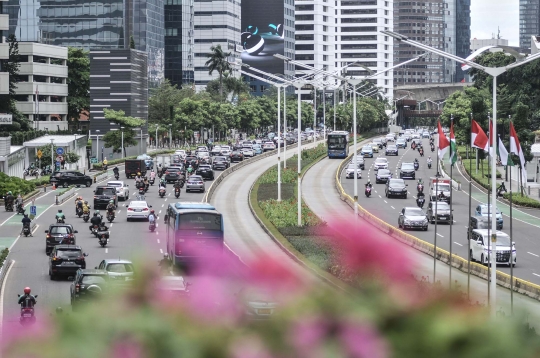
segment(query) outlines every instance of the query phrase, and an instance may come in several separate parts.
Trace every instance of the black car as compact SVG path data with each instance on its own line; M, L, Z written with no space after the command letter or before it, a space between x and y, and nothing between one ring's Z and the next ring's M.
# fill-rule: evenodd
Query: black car
M386 146L385 154L386 156L393 155L398 156L398 150L397 146L393 144L390 144Z
M376 183L385 183L390 179L392 178L392 174L390 170L386 169L379 169L376 174Z
M215 170L224 170L228 168L229 166L229 162L226 157L220 156L215 156L213 160L212 168Z
M98 186L94 192L94 209L98 209L100 205L101 206L106 207L109 203L112 199L116 208L118 204L118 199L116 189L115 187L102 186Z
M243 161L244 157L243 153L239 150L235 150L230 154L230 158L231 162L238 162Z
M387 181L385 191L385 196L388 198L392 196L399 196L406 199L407 197L407 183L406 185L403 179L391 179Z
M78 185L76 186L84 185L89 188L92 184L92 178L89 176L79 172L75 171L63 171L61 172L56 172L51 176L50 181L51 184L55 182L57 186L67 187L71 185Z
M45 252L48 256L55 246L62 244L76 244L76 238L75 234L79 232L74 229L72 225L68 224L51 224L48 230L45 230L46 236L46 243Z
M196 175L200 175L203 179L212 180L214 180L214 173L211 166L206 164L201 164L197 170L196 171Z
M183 171L182 168L178 167L173 167L171 166L166 169L164 177L166 182L174 182L179 179L179 178Z
M414 168L414 163L405 163L405 162L401 164L400 171L400 175L399 173L400 178L416 179L415 178L415 174L416 172Z
M199 162L198 158L195 156L186 156L185 160L185 164L186 168L191 164L195 171L198 168Z
M75 275L78 270L87 268L85 258L88 254L83 253L82 248L77 245L58 245L53 248L49 258L49 275L51 280L54 280L59 275L71 276Z
M72 311L78 308L79 304L93 300L101 297L104 290L106 290L109 282L109 276L107 271L94 269L79 269L76 274L75 278L71 284L70 289Z

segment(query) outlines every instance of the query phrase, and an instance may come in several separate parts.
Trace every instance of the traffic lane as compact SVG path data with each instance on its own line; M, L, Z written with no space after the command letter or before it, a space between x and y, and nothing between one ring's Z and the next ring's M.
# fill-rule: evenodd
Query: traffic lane
M385 221L397 227L397 220L400 210L406 206L416 206L416 181L409 180L409 197L405 200L400 198L398 203L392 198L384 198L384 184L378 184L374 186L373 196L367 200L359 199L361 205ZM468 245L467 238L468 206L468 197L462 192L454 191L454 197L453 206L455 223L453 227L453 252L466 258ZM518 247L518 263L514 269L514 274L518 277L534 282L540 282L536 269L538 265L538 257L530 254L522 248ZM401 162L410 162L419 156L418 151L407 150L396 157L389 157L389 167L395 176L396 170ZM437 226L437 243L439 247L449 250L449 225L440 223ZM430 171L424 161L421 165L416 175L426 180L426 194L429 189L428 178L436 174L435 166ZM435 239L434 226L432 224L427 232L414 232L414 236L434 244ZM374 184L376 174L372 168L372 159L367 159L366 164L367 173ZM345 190L352 196L353 190L352 179L345 179L342 174L342 182ZM509 266L498 266L501 271L509 273ZM384 156L383 151L379 156Z

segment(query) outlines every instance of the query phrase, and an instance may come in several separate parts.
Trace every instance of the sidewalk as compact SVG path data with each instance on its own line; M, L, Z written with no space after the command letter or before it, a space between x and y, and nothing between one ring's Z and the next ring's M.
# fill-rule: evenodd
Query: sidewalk
M525 184L524 193L530 198L540 202L540 183L528 182ZM513 192L517 192L520 191L518 182L519 176L519 169L516 165L512 167L509 167L508 175L508 179L510 179L510 171L512 171L511 175L512 179L511 187ZM505 172L504 167L498 167L497 170L501 173L503 178L502 183L503 181L508 192L510 191L510 182L505 179Z

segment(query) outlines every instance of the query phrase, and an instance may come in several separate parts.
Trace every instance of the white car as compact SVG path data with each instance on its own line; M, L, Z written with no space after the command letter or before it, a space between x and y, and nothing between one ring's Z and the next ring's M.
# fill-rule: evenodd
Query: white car
M244 156L251 157L255 156L253 148L249 147L243 147L242 150L242 154L243 152Z
M119 201L121 197L123 201L125 201L130 198L129 197L129 185L125 183L122 181L109 181L108 183L107 181L107 186L111 187L115 187L117 195L119 199Z
M213 147L211 151L211 155L213 156L220 155L221 153L221 149L222 147L217 145Z
M388 169L388 162L387 158L386 158L378 157L380 158L376 158L374 164L374 170L376 171L380 169Z
M471 248L471 261L478 261L483 264L488 264L488 247L490 236L491 232L486 229L477 229L473 230L472 229L470 246ZM497 244L496 251L497 255L496 259L497 263L508 264L509 266L512 260L515 267L517 261L517 254L514 241L512 243L510 236L501 231L496 231ZM510 259L510 255L512 255L513 260Z
M265 142L263 145L263 152L269 151L271 150L275 150L276 148L275 144L272 142Z
M185 159L186 155L187 155L185 150L176 150L174 154L177 155L178 155L183 159Z
M150 212L151 205L150 205L145 201L131 201L128 206L127 211L127 221L130 221L132 219L142 219L147 220Z
M393 134L389 134L385 137L387 142L389 141L394 142L395 140L395 138Z
M420 134L418 133L413 133L412 135L412 139L420 139Z
M352 178L354 178L355 167L354 163L349 163L346 169L346 177L347 179ZM362 171L358 166L356 169L357 178L362 178Z

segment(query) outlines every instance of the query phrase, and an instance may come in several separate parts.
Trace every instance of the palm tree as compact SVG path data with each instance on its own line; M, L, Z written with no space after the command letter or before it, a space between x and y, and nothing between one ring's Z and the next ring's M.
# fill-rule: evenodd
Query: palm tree
M211 53L206 56L210 59L205 63L209 70L209 75L213 75L212 74L215 69L219 74L220 94L220 98L223 98L223 73L226 71L230 71L231 67L227 59L231 54L230 52L228 53L223 52L220 44L215 46L210 46Z

